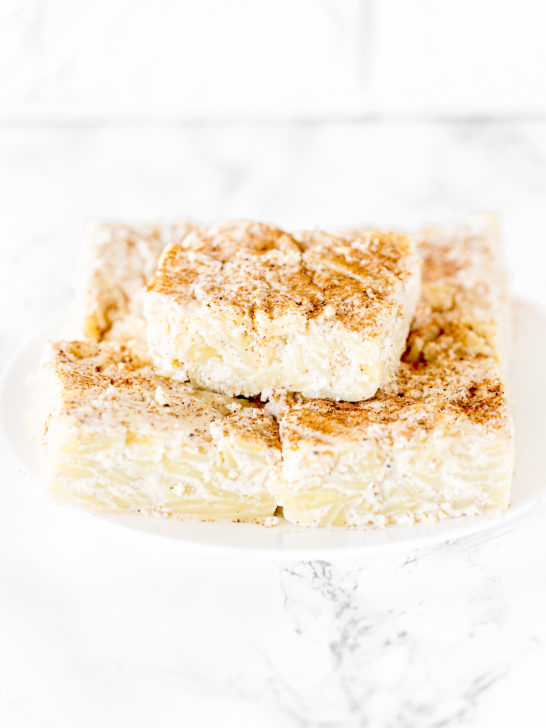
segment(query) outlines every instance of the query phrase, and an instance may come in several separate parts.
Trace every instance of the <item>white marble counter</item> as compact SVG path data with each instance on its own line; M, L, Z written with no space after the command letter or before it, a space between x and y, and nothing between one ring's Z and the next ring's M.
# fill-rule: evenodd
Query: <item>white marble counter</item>
M543 678L546 667L546 507L502 532L407 554L338 562L276 563L199 556L176 543L128 531L50 503L38 484L24 477L4 451L0 514L0 723L9 727L204 726L339 728L438 728L442 726L540 726L546 721ZM516 291L546 304L543 210L546 173L546 126L538 123L396 123L387 124L159 125L78 126L0 129L0 194L2 213L0 285L0 356L3 362L17 342L69 298L71 266L85 219L94 216L258 216L291 225L355 223L368 220L402 223L461 214L488 207L502 212Z

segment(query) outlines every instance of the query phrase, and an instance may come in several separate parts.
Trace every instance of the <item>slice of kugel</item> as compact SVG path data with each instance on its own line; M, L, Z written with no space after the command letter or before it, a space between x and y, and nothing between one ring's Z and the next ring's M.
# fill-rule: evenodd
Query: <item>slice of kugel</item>
M420 291L420 260L414 241L405 235L368 231L349 234L331 234L317 231L292 235L280 229L255 222L228 222L190 233L179 243L170 245L161 256L156 276L146 295L145 310L149 350L155 365L165 375L230 395L253 396L280 388L310 397L326 397L354 401L368 398L392 379L401 356Z
M508 344L508 303L495 219L478 215L462 225L425 231L421 251L424 260L422 297L409 339L409 347L393 382L370 400L358 403L336 402L326 399L304 400L293 395L276 396L270 406L279 418L283 458L282 476L275 491L287 519L295 523L317 526L328 525L401 524L460 515L500 511L508 507L514 462L513 428L507 400L504 371Z
M170 381L154 374L150 367L136 360L133 353L123 345L75 341L52 344L39 372L38 394L43 430L44 474L52 493L60 499L103 511L192 516L205 519L255 520L273 515L276 506L272 493L272 481L276 479L280 458L277 423L257 405Z

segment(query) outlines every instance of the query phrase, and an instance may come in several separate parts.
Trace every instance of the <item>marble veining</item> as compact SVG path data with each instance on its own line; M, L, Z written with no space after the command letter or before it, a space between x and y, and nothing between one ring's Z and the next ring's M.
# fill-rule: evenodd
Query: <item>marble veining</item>
M280 578L285 607L299 644L287 660L291 662L293 674L300 677L300 688L279 669L274 683L276 699L296 726L443 726L470 725L482 699L510 675L511 660L496 640L501 633L512 640L511 648L517 652L535 649L535 645L521 626L515 623L506 603L502 577L489 571L483 551L485 541L479 539L467 544L448 544L409 556L379 559L377 563L332 564L322 561L302 562L283 568ZM459 581L446 589L445 583L456 563L465 575L463 592ZM305 682L301 678L304 670L309 671ZM312 659L302 661L309 652ZM502 536L490 536L494 542Z

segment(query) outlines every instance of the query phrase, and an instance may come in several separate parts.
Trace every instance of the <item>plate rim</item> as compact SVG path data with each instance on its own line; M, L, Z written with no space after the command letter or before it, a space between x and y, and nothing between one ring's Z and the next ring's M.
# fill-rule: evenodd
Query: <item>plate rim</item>
M156 526L164 520L178 524L190 523L204 529L213 528L218 524L194 519L154 519L132 514L103 514L77 509L91 518L95 517L113 526L134 530L146 535L179 542L186 549L230 557L235 555L254 558L293 559L303 560L310 559L352 558L366 554L389 553L416 550L433 546L458 542L497 530L501 533L505 527L526 516L541 503L546 502L546 485L540 492L528 497L521 504L511 505L504 513L461 517L433 523L426 526L444 528L438 532L417 533L412 537L411 532L422 524L398 527L359 529L335 527L327 530L336 533L360 533L373 531L385 534L392 528L401 528L406 537L343 545L308 546L279 545L272 536L270 543L246 544L240 540L233 543L215 543L201 538L177 536L163 532ZM0 373L0 435L10 456L23 472L39 483L41 478L24 460L9 433L6 403L6 393L9 380L16 375L16 367L19 360L23 359L31 347L50 339L52 329L70 321L69 305L58 308L33 328L18 344L7 359ZM234 529L249 526L283 534L295 533L304 535L310 529L287 523L280 532L276 526L269 528L255 524L239 524L225 519L221 524ZM514 305L531 306L546 318L546 310L541 303L517 297L512 300ZM22 373L20 383L24 388L26 374ZM312 529L312 533L322 533L324 529ZM75 507L68 504L66 508L67 512ZM147 526L153 522L156 528Z

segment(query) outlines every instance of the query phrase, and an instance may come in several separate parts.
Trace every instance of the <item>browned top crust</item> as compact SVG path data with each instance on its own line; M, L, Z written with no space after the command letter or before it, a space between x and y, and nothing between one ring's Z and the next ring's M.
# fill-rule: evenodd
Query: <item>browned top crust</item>
M123 345L106 342L99 344L88 340L50 343L49 357L41 367L46 380L41 388L50 387L51 414L68 415L75 418L79 425L89 425L95 428L112 426L146 431L152 428L182 430L198 441L208 442L212 440L211 425L222 427L227 433L250 440L263 447L279 448L277 423L256 404L197 389L192 386L173 382L155 374L149 365L139 361L132 350Z
M314 443L330 444L339 441L350 443L373 439L410 439L424 435L443 423L457 433L457 426L465 422L480 426L489 431L497 431L508 427L509 417L504 386L495 369L488 368L484 359L453 359L449 363L420 365L402 363L396 380L388 392L380 391L372 399L357 403L339 402L324 399L304 400L286 396L279 404L282 437L285 447L294 446L304 440Z
M510 417L502 369L499 365L502 319L508 318L505 274L500 256L496 219L486 216L476 216L467 223L422 231L420 250L423 260L423 286L422 295L408 341L408 348L394 382L369 401L348 403L322 399L302 400L292 396L281 396L275 404L280 414L282 443L289 448L305 440L310 443L357 442L376 438L409 439L424 435L442 423L453 428L465 423L478 426L489 433L510 428Z
M490 215L475 215L465 223L422 229L419 249L423 259L422 278L422 293L412 325L405 357L407 361L432 361L446 353L458 356L485 356L500 361L507 356L509 313L506 275L499 244L497 219Z
M399 284L409 276L418 274L420 264L414 242L406 235L368 231L352 235L307 232L293 235L278 228L261 223L248 221L235 221L215 225L189 234L182 242L169 246L161 257L155 279L148 289L169 296L182 305L193 299L216 308L228 307L251 319L258 313L274 319L287 314L296 314L310 319L321 315L337 320L349 328L370 333L394 307L399 305Z

